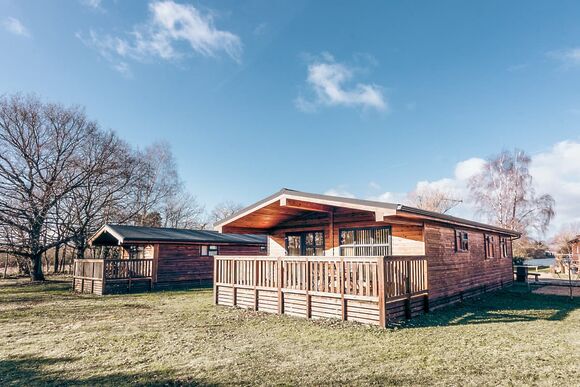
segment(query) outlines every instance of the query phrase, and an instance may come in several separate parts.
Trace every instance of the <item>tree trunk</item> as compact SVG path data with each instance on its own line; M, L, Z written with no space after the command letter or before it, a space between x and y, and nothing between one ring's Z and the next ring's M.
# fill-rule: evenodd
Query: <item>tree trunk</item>
M5 262L3 276L4 279L7 278L7 272L9 257L8 253L5 253Z
M30 258L31 264L31 268L30 272L31 280L34 281L44 281L45 279L42 268L42 254L37 254Z
M55 246L54 257L54 273L56 274L59 270L59 253L60 249L59 245L57 245Z

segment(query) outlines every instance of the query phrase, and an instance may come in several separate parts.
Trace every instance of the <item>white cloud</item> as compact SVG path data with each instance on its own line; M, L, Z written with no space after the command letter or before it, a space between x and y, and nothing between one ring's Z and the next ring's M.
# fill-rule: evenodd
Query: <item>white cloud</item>
M31 35L27 28L23 25L19 19L12 17L8 17L2 21L2 26L9 32L13 34L26 37L30 37Z
M530 171L533 177L537 194L549 193L553 196L556 202L556 215L551 230L552 232L569 223L580 222L580 142L570 141L563 141L556 144L549 150L533 156Z
M87 7L88 7L94 10L98 10L102 11L103 10L102 5L102 0L81 0L80 2Z
M564 68L568 68L580 66L580 47L576 47L574 48L566 49L548 52L547 55L552 58L560 62Z
M330 189L323 193L326 195L342 197L349 198L355 198L355 195L350 192L347 190L342 186L339 187Z
M554 197L556 204L555 210L556 214L548 232L548 237L568 224L580 222L580 142L574 141L563 141L552 146L549 150L532 156L530 168L536 195L549 194ZM417 182L415 186L411 191L420 191L424 189L433 188L449 192L455 196L463 199L463 203L451 210L450 214L471 219L478 219L473 202L470 202L468 184L469 179L480 171L486 160L475 157L456 163L453 176L431 181L426 180ZM399 203L404 203L407 199L407 193L386 192L370 199Z
M135 26L127 36L100 35L93 30L89 31L88 36L78 33L77 37L87 45L97 50L101 56L118 66L120 62L130 59L144 62L152 58L159 58L165 60L176 60L194 53L207 57L217 57L219 53L223 52L237 62L241 62L242 48L241 39L236 35L228 31L220 30L215 27L212 15L200 13L194 6L187 4L181 4L170 1L158 1L149 4L150 18L146 24ZM184 43L189 46L190 50L181 49Z
M386 99L380 86L373 84L358 83L352 84L356 69L352 68L345 64L336 62L330 54L324 53L321 58L313 60L308 66L308 74L306 82L310 90L313 95L309 98L300 96L295 99L295 104L298 109L303 111L310 112L314 110L319 106L335 106L358 107L375 109L379 111L386 111L388 107Z

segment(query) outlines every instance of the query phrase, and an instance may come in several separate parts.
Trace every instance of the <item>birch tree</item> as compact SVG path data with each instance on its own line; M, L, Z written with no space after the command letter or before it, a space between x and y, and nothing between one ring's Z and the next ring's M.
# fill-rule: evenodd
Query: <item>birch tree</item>
M547 194L536 195L531 174L529 170L531 159L525 152L517 150L513 152L505 151L489 159L485 164L482 171L471 178L468 185L472 197L479 213L487 217L490 222L505 228L521 232L524 236L533 231L543 233L547 230L549 225L555 214L555 202L552 196Z

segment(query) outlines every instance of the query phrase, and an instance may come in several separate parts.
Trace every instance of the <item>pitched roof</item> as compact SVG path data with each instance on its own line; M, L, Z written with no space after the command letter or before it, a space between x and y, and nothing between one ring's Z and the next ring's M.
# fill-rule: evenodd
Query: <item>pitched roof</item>
M265 206L273 203L284 198L290 198L327 204L332 206L356 209L374 212L380 211L385 216L413 216L425 219L429 219L449 224L460 225L486 230L493 231L513 236L519 237L521 234L515 231L496 226L470 220L440 213L412 207L400 204L352 198L348 198L336 196L317 194L283 188L278 192L239 211L219 222L215 223L214 227L219 229L223 226L245 215Z
M194 242L203 243L227 243L250 244L267 244L267 237L263 235L237 234L223 234L216 231L204 230L196 230L172 228L164 228L106 224L99 229L88 241L92 244L101 244L114 242L120 244L134 242L177 242L190 243Z

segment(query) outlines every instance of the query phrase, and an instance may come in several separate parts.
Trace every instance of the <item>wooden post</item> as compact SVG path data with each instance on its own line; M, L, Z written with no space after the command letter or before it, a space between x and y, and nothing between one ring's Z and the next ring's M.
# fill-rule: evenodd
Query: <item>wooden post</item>
M411 261L407 260L407 270L406 283L406 291L407 297L405 300L405 315L406 319L410 319L412 317L411 304Z
M278 256L277 263L277 271L278 299L278 313L280 314L284 314L284 300L282 290L283 284L283 280L284 276L283 275L282 258Z
M73 264L73 280L72 287L74 293L76 290L76 260Z
M151 270L151 281L154 286L157 282L158 274L159 254L160 248L159 244L154 244L153 258Z
M385 263L385 257L383 257L378 260L377 264L378 278L378 298L379 318L379 323L381 327L385 327L387 322L386 304L385 295L385 284L386 280Z
M257 311L258 309L258 291L257 287L258 273L258 263L256 258L254 258L253 261L254 266L253 269L254 269L253 273L253 277L254 297L254 310Z
M341 255L340 260L340 265L339 269L340 279L340 284L341 306L341 319L346 322L347 316L345 297L345 266L344 259Z
M218 261L215 256L214 258L213 256L213 291L214 305L218 305L218 290L217 285L218 277L217 272L218 274L217 266L218 268Z
M311 300L310 291L311 283L310 285L311 280L310 271L310 267L308 257L306 257L306 280L307 284L306 289L306 316L307 318L311 318Z
M106 260L104 259L102 259L102 295L106 294Z
M236 286L237 278L236 262L235 257L231 259L232 264L231 268L232 288L233 302L233 306L237 306L237 290Z
M330 213L330 232L331 242L332 252L332 256L336 256L335 252L334 233L334 208Z

